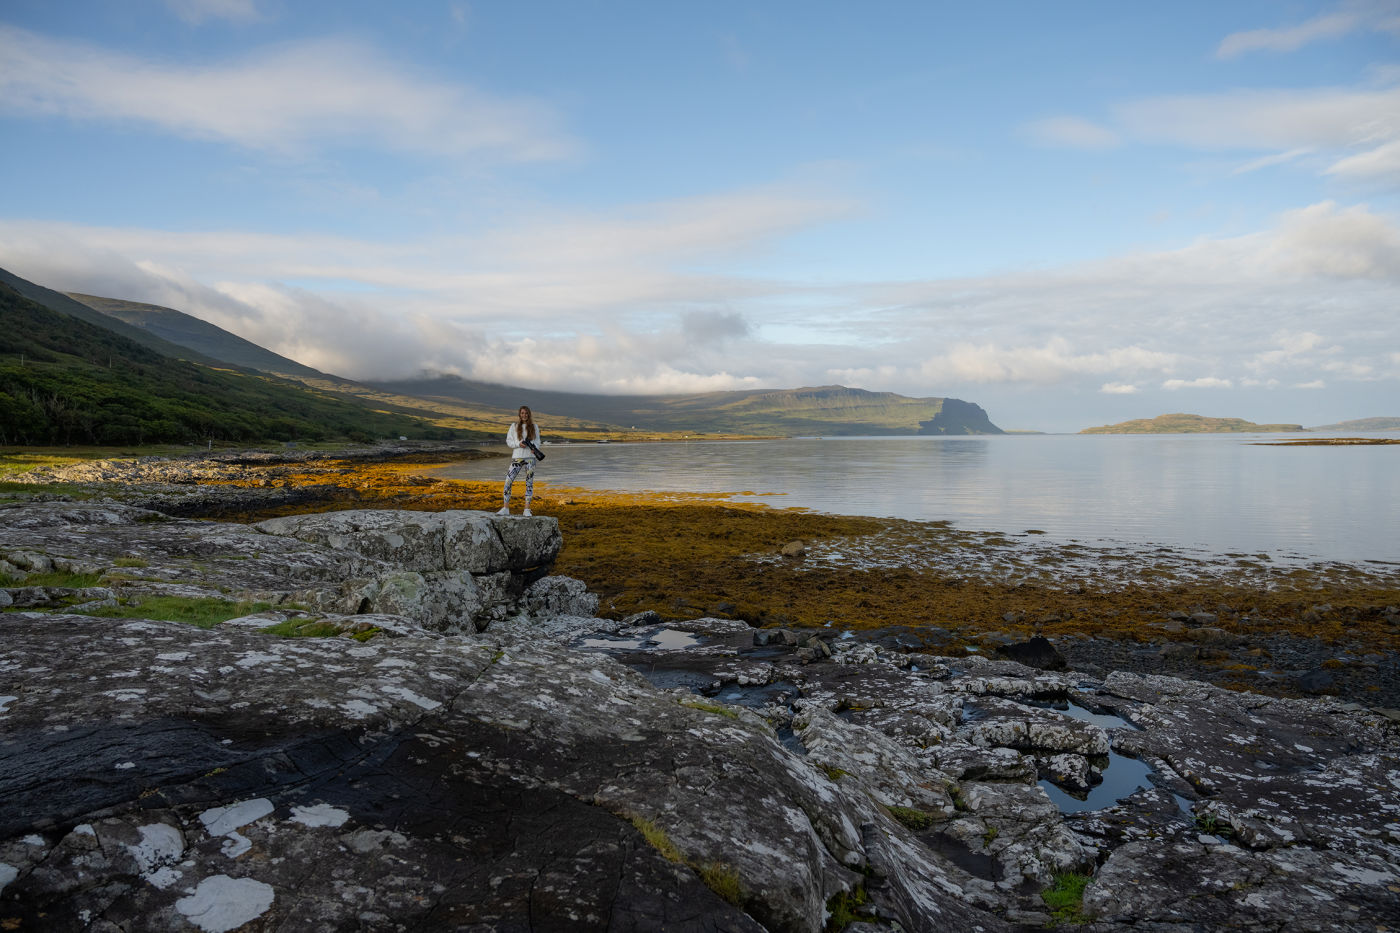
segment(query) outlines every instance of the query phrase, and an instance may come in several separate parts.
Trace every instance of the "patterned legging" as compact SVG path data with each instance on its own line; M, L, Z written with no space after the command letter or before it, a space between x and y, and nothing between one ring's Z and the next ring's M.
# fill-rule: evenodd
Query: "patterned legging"
M507 472L504 490L504 499L508 502L511 497L512 485L523 468L526 472L526 500L533 498L534 464L528 457L519 459L513 459Z

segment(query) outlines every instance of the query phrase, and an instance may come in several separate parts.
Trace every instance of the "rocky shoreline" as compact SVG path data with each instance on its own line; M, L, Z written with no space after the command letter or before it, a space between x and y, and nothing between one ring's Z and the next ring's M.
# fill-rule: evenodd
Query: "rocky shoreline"
M1204 559L1159 548L1130 551L1047 545L1030 533L1016 537L956 530L943 525L747 510L707 503L667 505L569 490L552 493L546 483L538 500L567 533L559 571L583 580L603 598L603 614L615 618L652 609L675 621L714 615L759 625L839 626L873 630L903 626L925 651L956 657L1043 635L1081 669L1168 674L1275 696L1332 695L1373 707L1400 708L1400 567L1379 563L1306 565L1256 554ZM88 463L21 476L36 489L61 488L182 516L250 521L300 512L371 507L434 511L496 508L498 485L435 480L429 468L446 460L499 455L467 445L405 445L325 453L290 450ZM781 555L790 543L799 559Z
M350 508L244 524L180 518L183 506L226 496L230 512L295 490L261 467L215 462L189 483L183 465L89 466L91 490L124 488L123 502L42 494L0 506L0 626L0 920L5 929L86 930L1039 930L1070 921L1092 931L1381 930L1400 924L1400 712L1336 696L1272 697L1164 675L1162 646L1110 638L1001 639L957 656L929 654L929 626L778 626L707 615L600 617L598 594L555 570L567 535L556 518L503 518L485 512ZM1194 632L1226 623L1187 614L1163 620ZM206 614L195 624L167 620L194 606Z

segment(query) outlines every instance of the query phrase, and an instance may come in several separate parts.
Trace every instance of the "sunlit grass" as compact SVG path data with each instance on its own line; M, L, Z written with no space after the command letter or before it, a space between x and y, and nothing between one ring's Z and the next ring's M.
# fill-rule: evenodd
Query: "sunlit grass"
M118 606L101 608L85 614L101 617L114 618L134 618L182 622L201 628L211 628L227 620L266 611L273 608L271 603L226 600L215 598L198 598L167 596L134 597Z

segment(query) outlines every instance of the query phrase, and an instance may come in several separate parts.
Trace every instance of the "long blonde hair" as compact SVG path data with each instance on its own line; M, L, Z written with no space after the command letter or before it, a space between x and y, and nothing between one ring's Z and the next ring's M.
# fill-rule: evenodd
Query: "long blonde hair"
M528 441L537 441L539 437L538 425L534 422L532 410L527 406L522 405L519 409L516 423L517 437L521 443ZM526 414L523 420L519 415L520 410ZM530 429L528 433L525 425L528 423Z

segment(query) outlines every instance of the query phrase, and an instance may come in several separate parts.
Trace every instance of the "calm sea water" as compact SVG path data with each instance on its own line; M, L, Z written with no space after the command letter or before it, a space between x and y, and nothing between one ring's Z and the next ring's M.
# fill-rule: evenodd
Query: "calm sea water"
M961 528L1016 533L1036 529L1052 540L1098 543L1160 544L1218 553L1245 552L1351 562L1400 559L1400 446L1260 446L1260 441L1297 439L1299 435L1032 435L1028 436L787 439L769 442L717 442L557 444L548 447L536 481L594 489L722 492L743 500L843 514L950 520ZM504 474L502 461L478 461L454 467L443 475L492 480Z

